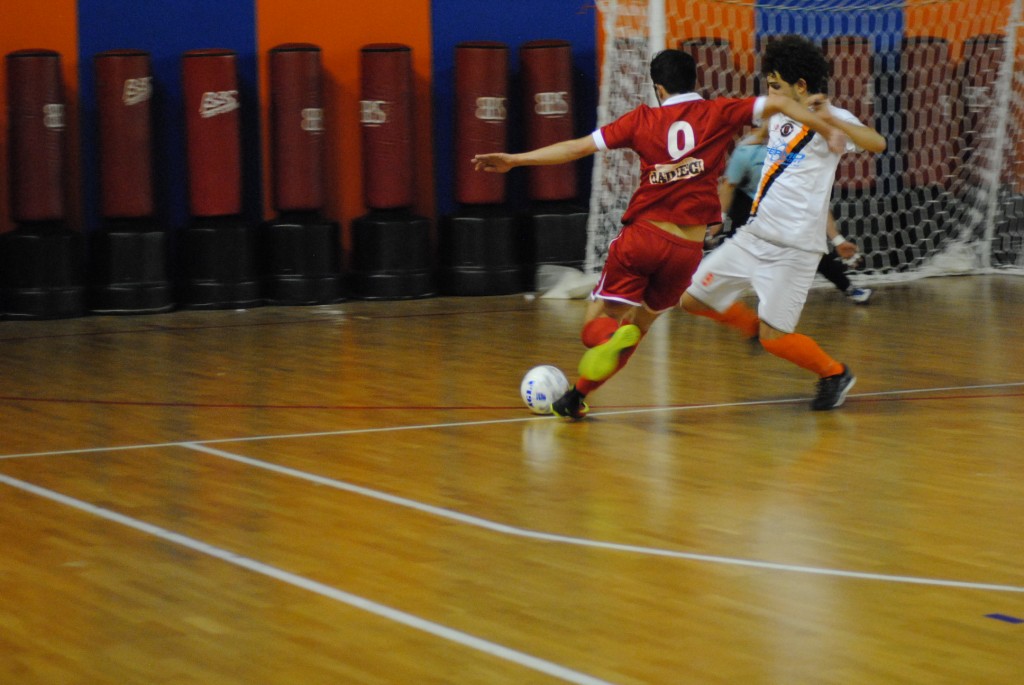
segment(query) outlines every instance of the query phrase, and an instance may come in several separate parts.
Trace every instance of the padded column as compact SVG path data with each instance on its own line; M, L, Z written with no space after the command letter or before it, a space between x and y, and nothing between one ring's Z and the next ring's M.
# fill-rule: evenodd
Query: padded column
M539 40L521 45L520 54L523 112L523 123L525 131L525 150L534 149L572 138L574 126L573 121L572 56L570 43L558 40ZM532 201L562 201L575 200L577 193L576 164L527 167L528 193Z
M546 265L558 265L581 269L585 260L587 233L587 212L577 201L577 164L572 163L527 168L529 207L524 218L530 243L528 250L530 268L525 270L528 289L534 289L536 269ZM572 54L570 42L557 40L541 40L522 44L520 54L525 149L534 149L576 137L574 133L574 109L572 79Z
M455 214L444 218L440 230L440 279L443 292L452 295L494 295L518 292L524 289L523 262L530 245L519 223L504 205L506 198L506 175L475 171L471 159L478 153L504 151L508 146L507 138L509 97L508 48L503 42L462 42L456 46L455 65L455 199L461 206Z
M281 213L319 212L325 204L324 180L325 158L321 48L310 44L282 44L269 51L272 162L274 206Z
M60 54L47 50L24 50L7 54L7 74L11 187L10 201L13 220L19 224L50 221L61 222L65 220L65 107Z
M337 302L341 299L341 253L339 225L324 218L326 149L323 104L322 52L318 46L302 43L288 43L273 48L269 51L273 202L278 214L277 218L264 224L261 231L261 269L267 302L284 305L301 305Z
M97 54L94 59L97 88L99 135L100 202L103 225L90 236L90 309L97 313L128 314L167 311L173 307L173 291L168 275L166 230L155 217L152 109L152 73L149 53L137 50L116 50Z
M191 218L183 233L181 252L183 265L182 302L185 306L198 309L241 308L261 305L255 230L242 215L241 102L238 83L236 54L228 49L191 50L183 55L182 70L188 174L188 195Z
M413 122L415 107L411 48L402 44L382 43L366 45L361 51L361 101L362 159L365 201L370 210L367 214L354 220L352 226L352 295L364 299L404 299L433 295L433 252L431 248L429 220L412 212L415 196L415 151Z
M81 234L65 224L66 120L60 54L47 50L21 50L6 55L9 161L11 210L16 229L0 237L0 305L6 318L36 319L69 317L84 314L83 243Z

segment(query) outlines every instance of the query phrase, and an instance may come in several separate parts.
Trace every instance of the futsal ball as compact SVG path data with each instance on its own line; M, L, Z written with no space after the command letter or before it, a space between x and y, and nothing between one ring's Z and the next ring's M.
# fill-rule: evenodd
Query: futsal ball
M570 389L570 382L560 369L551 365L540 365L529 370L523 378L520 386L521 396L525 404L534 414L549 414L552 403Z

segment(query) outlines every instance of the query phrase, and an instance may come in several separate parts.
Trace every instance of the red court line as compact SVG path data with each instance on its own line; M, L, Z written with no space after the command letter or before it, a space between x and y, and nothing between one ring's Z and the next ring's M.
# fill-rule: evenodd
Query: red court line
M0 402L13 402L113 406L131 406L206 409L267 409L334 410L472 410L523 409L522 405L473 406L417 405L375 405L285 404L253 403L216 403L115 400L46 397L40 398L17 396L0 396Z
M526 306L516 308L468 311L428 312L423 313L375 315L347 312L341 312L332 316L325 315L314 317L282 321L245 322L239 323L184 326L165 325L157 323L147 327L118 330L87 331L46 335L30 335L6 337L0 337L0 343L106 336L125 335L160 332L165 333L202 331L209 330L253 328L276 326L298 325L312 323L329 323L397 320L419 318L433 318L467 316L477 316L483 314L503 314L534 311L533 307Z
M214 403L124 400L111 400L80 398L0 396L0 402L8 402L112 406L130 406L203 409L264 410L309 410L344 411L397 410L401 411L476 410L522 410L522 405L349 405L313 404L231 403ZM915 396L911 397L897 396L874 397L869 394L848 397L846 404L919 401L946 401L1024 397L1024 391L1001 393L941 395L937 396ZM628 410L688 408L722 408L722 404L694 403L660 405L602 405L599 410ZM787 398L768 401L774 404L805 402L807 398ZM743 400L725 406L745 406L749 403L760 404L760 401Z

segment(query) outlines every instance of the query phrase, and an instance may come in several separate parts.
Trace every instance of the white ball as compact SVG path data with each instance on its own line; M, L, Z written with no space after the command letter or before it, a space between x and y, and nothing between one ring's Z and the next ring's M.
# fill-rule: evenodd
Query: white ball
M546 414L550 413L551 404L569 390L570 382L560 369L551 365L540 365L529 370L522 379L520 390L523 401L530 410L537 414Z

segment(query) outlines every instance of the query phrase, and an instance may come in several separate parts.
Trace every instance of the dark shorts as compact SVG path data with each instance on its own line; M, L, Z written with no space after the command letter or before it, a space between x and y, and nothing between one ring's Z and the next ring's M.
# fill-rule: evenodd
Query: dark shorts
M703 253L703 242L686 240L666 232L648 222L641 220L625 226L610 244L607 260L593 295L597 298L637 305L645 305L652 311L659 312L675 307L683 293L690 284L692 276L700 263Z

